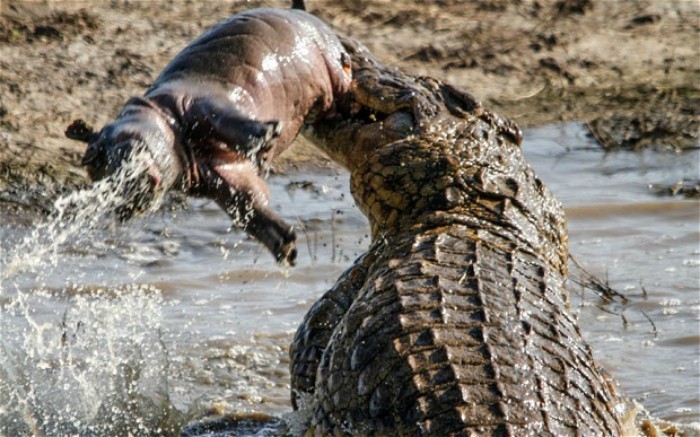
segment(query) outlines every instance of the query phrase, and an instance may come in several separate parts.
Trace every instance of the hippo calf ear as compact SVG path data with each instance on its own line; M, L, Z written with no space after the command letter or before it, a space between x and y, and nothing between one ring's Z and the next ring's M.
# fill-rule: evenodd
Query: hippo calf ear
M292 9L306 10L304 0L292 0Z
M81 119L75 120L69 125L64 133L66 137L75 140L87 143L90 143L96 140L99 134L93 130L90 126Z

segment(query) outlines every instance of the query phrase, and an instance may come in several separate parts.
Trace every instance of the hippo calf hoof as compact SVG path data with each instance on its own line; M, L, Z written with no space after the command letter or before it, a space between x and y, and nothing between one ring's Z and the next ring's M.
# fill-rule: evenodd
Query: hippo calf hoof
M296 261L297 252L296 247L296 234L293 226L288 225L282 218L269 208L260 205L259 209L254 210L250 220L244 225L244 230L267 247L280 265L287 266L294 266Z
M296 236L292 230L291 236L291 240L279 244L274 250L274 254L278 263L279 264L285 266L295 266L296 262L297 253L295 239L296 241Z

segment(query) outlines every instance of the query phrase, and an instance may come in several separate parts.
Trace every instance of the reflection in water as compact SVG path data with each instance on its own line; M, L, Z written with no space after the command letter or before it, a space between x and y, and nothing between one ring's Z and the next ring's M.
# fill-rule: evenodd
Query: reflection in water
M207 409L278 414L289 411L288 344L305 311L368 246L368 229L364 217L356 210L347 189L347 174L317 173L272 178L272 204L289 223L299 223L298 267L281 271L265 248L230 228L230 221L211 201L193 200L189 210L153 215L80 237L70 235L57 245L55 263L34 264L34 272L8 273L16 246L23 253L37 248L14 245L32 230L1 226L3 282L0 286L0 434L29 433L34 429L97 430L130 428L134 433L155 434ZM649 193L646 185L698 177L698 151L680 155L625 152L606 154L594 148L576 123L527 131L524 148L529 161L568 210L571 250L578 262L630 298L628 303L614 302L599 310L600 299L572 284L580 324L598 359L621 381L622 388L641 401L654 415L684 422L698 421L700 402L697 391L700 302L698 283L700 259L698 201L659 198ZM118 406L110 417L101 405ZM43 247L50 242L37 240L35 245ZM657 333L641 311L653 321Z

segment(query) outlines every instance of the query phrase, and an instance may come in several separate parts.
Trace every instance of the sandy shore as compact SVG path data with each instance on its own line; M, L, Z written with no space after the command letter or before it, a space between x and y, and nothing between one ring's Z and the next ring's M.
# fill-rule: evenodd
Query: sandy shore
M696 147L700 104L700 7L695 0L680 0L624 2L613 0L487 0L399 1L361 0L333 1L307 0L307 7L340 32L358 38L387 63L417 74L431 75L465 88L489 105L525 127L563 120L578 120L588 123L594 136L609 147L643 147L649 144L670 149ZM6 208L35 210L58 193L87 183L86 174L79 164L85 145L64 138L63 131L73 119L82 118L97 128L112 119L129 96L141 94L174 55L209 26L238 11L259 6L288 7L288 1L53 1L4 1L1 6L0 35L0 200ZM279 159L277 171L331 163L301 141Z

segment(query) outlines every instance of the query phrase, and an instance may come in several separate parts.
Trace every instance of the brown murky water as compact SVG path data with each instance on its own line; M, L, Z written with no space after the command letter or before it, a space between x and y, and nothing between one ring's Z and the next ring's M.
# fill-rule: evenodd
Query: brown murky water
M122 416L104 411L119 411L120 395L144 410L169 406L193 414L205 407L279 414L290 411L287 346L304 313L368 245L368 226L347 192L347 174L310 173L271 178L274 205L288 221L300 224L298 266L283 272L264 249L241 234L229 231L229 220L212 202L192 200L190 210L156 214L98 232L74 234L54 252L49 250L38 259L26 258L26 272L4 276L0 288L0 434L21 433L40 426L61 433L123 429ZM684 178L698 179L700 154L697 150L678 155L649 152L604 154L586 138L580 125L574 123L527 130L524 148L529 161L565 207L569 218L571 251L577 262L630 299L606 304L592 292L570 284L581 326L599 361L620 381L622 388L657 417L687 423L700 422L700 213L698 200L657 197L648 190L648 183L672 183ZM17 242L30 230L1 226L3 268L17 258ZM34 245L49 245L41 237ZM134 424L147 432L149 424Z

